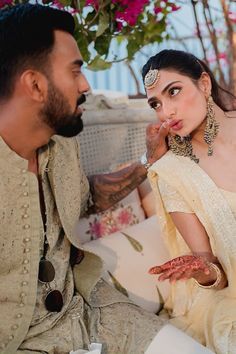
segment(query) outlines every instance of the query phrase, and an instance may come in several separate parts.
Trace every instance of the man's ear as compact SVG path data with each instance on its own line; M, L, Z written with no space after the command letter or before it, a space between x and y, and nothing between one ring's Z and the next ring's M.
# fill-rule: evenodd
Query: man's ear
M198 85L201 90L204 94L207 99L210 96L212 88L211 80L209 74L205 72L203 72L198 82Z
M25 91L30 98L40 103L44 102L47 96L48 82L48 81L45 75L44 75L38 71L30 70L25 70L20 77L21 88Z

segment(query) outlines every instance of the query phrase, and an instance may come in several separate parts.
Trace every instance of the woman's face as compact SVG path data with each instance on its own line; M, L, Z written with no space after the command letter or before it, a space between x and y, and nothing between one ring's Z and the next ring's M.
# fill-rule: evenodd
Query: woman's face
M147 95L149 106L156 111L157 117L161 122L167 121L168 119L170 126L170 133L173 135L177 134L183 137L188 135L201 125L206 116L206 97L209 97L211 86L209 76L204 72L198 81L194 82L187 76L185 76L175 71L171 71L164 69L159 71L160 77L154 88L150 89L147 89Z

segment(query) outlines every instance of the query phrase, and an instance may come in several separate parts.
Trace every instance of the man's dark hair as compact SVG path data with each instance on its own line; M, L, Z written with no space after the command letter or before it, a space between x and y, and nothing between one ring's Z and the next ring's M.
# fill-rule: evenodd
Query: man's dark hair
M10 97L13 92L16 77L22 73L25 69L37 69L45 74L49 73L50 67L50 63L47 59L53 48L54 42L54 30L61 30L69 33L73 35L75 26L73 17L67 12L52 8L44 5L21 4L0 11L0 100L4 100Z
M207 72L211 80L212 88L212 95L213 99L218 106L225 111L232 110L227 108L222 97L222 93L226 93L231 100L235 100L235 96L231 93L219 85L214 77L213 73L205 63L192 54L184 51L170 49L166 49L161 51L155 55L149 58L147 62L143 67L142 72L143 80L150 69L159 69L173 70L183 75L187 76L194 81L198 80L203 72Z

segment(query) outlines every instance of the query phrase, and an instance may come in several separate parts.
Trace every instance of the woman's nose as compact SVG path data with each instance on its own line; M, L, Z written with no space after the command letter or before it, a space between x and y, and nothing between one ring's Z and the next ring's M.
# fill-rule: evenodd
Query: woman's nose
M174 119L176 116L176 111L174 107L170 105L167 104L162 106L162 119L165 120L170 119Z

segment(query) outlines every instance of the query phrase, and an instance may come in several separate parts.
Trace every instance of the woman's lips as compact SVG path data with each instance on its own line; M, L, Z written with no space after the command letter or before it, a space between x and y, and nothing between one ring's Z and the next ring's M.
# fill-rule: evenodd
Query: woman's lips
M169 125L172 130L177 131L181 129L182 129L183 125L183 122L180 120L176 121L178 120L175 120L171 122L170 125Z

